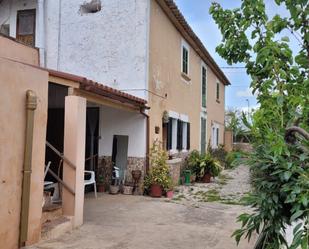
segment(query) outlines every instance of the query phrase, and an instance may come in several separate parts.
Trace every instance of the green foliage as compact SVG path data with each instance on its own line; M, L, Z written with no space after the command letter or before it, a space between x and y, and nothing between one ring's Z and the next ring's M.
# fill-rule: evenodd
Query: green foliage
M250 130L255 151L250 157L250 163L253 176L254 189L247 199L248 203L254 208L254 212L250 214L244 214L239 217L242 228L233 233L238 243L243 236L250 240L252 234L256 232L260 235L255 247L257 249L279 249L284 246L290 249L303 248L308 248L309 227L308 223L309 211L309 194L308 190L309 166L309 147L308 142L298 138L295 144L286 144L284 138L286 128L294 124L308 131L309 119L309 9L308 0L274 0L276 4L285 7L288 13L287 17L274 16L270 19L266 14L264 0L242 0L241 7L233 10L225 10L217 3L213 3L210 9L211 14L218 25L223 37L222 42L217 48L217 52L230 63L243 63L252 79L251 86L260 105L260 109L253 114L252 123L245 123ZM284 232L291 223L296 221L305 223L293 230L294 238L292 245L288 245L284 236ZM283 35L282 31L291 33L291 37L299 42L299 50L295 56L289 45L290 39Z
M169 166L167 164L168 156L166 151L162 149L161 144L157 141L155 141L150 151L150 160L151 168L149 174L145 177L144 184L145 188L147 189L153 184L158 184L163 187L162 188L166 190L170 190L173 186L172 179L171 179Z
M190 154L188 158L188 165L190 170L195 174L196 174L197 178L202 178L205 174L209 173L213 176L215 177L219 175L223 168L220 164L220 162L213 157L210 153L205 154L201 155L198 151L194 150Z
M227 164L226 159L227 153L224 148L224 145L219 145L218 148L214 149L209 145L208 146L208 153L217 160L219 161L222 167L227 168Z

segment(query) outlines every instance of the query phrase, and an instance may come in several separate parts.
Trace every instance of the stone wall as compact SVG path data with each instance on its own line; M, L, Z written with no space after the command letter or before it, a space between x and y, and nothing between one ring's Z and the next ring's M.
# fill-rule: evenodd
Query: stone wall
M233 150L240 150L246 152L252 152L253 149L251 144L247 143L234 143L233 146Z
M112 157L110 156L103 156L99 158L97 173L96 173L98 177L99 174L103 174L106 189L108 189L110 184L111 184L112 172ZM140 182L141 183L143 181L146 169L145 170L146 160L145 158L133 157L128 157L127 163L126 178L126 182L130 183L132 182L133 184L132 176L131 174L132 170L141 170L142 172L142 176Z
M167 163L169 165L170 169L170 174L173 180L174 185L178 185L180 176L181 174L183 162L183 159L181 158L175 158L177 159L168 160Z

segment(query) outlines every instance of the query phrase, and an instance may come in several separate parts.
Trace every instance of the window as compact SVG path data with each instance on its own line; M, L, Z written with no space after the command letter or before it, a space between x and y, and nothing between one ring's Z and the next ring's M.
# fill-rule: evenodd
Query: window
M202 66L202 107L206 108L206 92L207 76L207 70L205 66Z
M22 10L17 12L17 22L16 39L19 41L31 46L35 46L35 19L36 13L35 9L31 9L33 10Z
M206 119L205 117L201 117L201 140L200 138L201 144L201 153L204 154L206 153Z
M218 81L216 84L216 99L219 100L220 96L220 84Z
M167 125L167 129L166 134L167 132L166 139L166 149L176 151L176 150L180 151L185 150L189 150L190 148L190 124L181 120L176 119L172 118L169 118L169 121Z
M186 47L185 49L184 45L182 49L183 49L182 55L183 53L182 66L182 72L186 74L188 74L188 51Z
M182 73L186 75L189 75L189 46L183 39L181 49L182 49L181 51L182 55L181 53L182 63L181 65L182 69Z
M220 133L219 129L219 125L218 124L214 124L212 127L212 139L211 137L212 144L212 148L218 148L219 144L219 137L220 139L219 135Z

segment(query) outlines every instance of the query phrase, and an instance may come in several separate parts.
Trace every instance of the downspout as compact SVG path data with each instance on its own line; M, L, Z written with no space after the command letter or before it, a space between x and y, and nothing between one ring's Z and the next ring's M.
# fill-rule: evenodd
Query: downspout
M140 112L146 119L146 175L149 171L149 134L150 130L149 126L150 128L149 121L149 115L144 112L144 108L143 110L141 107Z
M34 114L37 107L37 97L35 93L31 90L27 90L26 97L26 128L25 145L24 158L23 173L22 188L21 203L20 226L19 243L19 247L25 246L25 242L27 241L28 231L29 206L30 200L31 171L32 163L32 151L33 141L34 119Z

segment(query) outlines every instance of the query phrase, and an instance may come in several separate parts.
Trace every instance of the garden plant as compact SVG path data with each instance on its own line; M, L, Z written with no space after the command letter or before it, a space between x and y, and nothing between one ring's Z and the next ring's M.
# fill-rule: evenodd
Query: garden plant
M217 24L223 36L222 43L217 47L217 51L229 64L240 63L245 66L247 73L252 77L251 88L256 95L260 108L253 114L252 123L246 122L250 130L255 151L250 155L250 162L253 178L253 190L247 200L254 212L240 215L238 219L243 226L233 234L238 242L244 237L248 239L255 233L259 235L255 248L277 249L282 248L294 249L298 248L309 249L309 142L306 135L309 129L309 5L308 0L282 0L266 1L268 5L271 1L285 10L286 16L275 15L270 17L266 13L264 0L242 0L240 8L234 9L224 9L217 3L213 3L210 9L210 13ZM288 243L285 233L287 228L294 224L298 224L293 230L293 243ZM297 42L299 50L292 49L290 39Z

